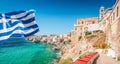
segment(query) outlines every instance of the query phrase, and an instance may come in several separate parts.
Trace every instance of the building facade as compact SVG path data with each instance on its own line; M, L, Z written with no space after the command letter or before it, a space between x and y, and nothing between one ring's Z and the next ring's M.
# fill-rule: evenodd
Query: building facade
M116 53L118 53L120 52L120 0L117 0L115 4L115 6L114 4L112 8L109 8L105 10L104 7L101 7L100 10L100 24L99 22L100 26L100 29L104 31L105 32L107 37L106 40L111 46L112 49L116 51ZM120 54L117 54L119 55L120 55Z
M78 40L80 36L85 36L85 31L88 31L88 26L92 24L98 24L98 18L96 17L92 17L94 18L87 18L77 19L77 21L74 25L74 30L73 30L75 41L79 41Z

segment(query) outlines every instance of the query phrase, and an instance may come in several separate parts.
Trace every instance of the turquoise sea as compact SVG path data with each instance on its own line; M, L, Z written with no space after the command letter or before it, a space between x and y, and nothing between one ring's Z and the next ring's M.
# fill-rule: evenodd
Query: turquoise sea
M0 64L49 64L57 58L57 54L59 52L52 49L53 47L54 46L44 43L32 43L32 42L25 40L27 39L21 38L13 38L11 39L7 42L3 44L0 44Z

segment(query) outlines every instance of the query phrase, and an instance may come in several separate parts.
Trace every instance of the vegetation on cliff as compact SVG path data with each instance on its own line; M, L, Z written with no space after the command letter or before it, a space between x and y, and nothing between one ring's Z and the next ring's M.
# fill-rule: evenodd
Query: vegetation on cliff
M119 56L117 60L120 61L120 57Z
M78 40L79 42L82 38L82 36L79 36Z
M97 48L106 49L110 48L110 45L105 42L98 42L100 43L95 43L94 42L93 47Z
M85 35L89 35L93 33L89 31L87 31L86 30Z
M63 59L57 64L71 64L73 62L72 59L73 58L66 58L68 59Z
M90 53L91 52L87 52L79 56L79 58L84 58L84 57L89 55Z

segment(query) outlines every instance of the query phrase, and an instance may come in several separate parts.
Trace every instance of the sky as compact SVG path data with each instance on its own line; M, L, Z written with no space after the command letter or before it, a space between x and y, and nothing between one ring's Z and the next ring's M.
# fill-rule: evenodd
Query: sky
M98 17L99 17L99 10L101 6L103 6L106 8L112 7L115 4L116 0L0 0L0 13L4 13L14 11L24 10L28 10L32 9L36 10L36 21L38 25L40 30L37 34L37 35L41 35L58 34L64 34L69 32L73 30L74 29L74 25L77 19L81 18Z

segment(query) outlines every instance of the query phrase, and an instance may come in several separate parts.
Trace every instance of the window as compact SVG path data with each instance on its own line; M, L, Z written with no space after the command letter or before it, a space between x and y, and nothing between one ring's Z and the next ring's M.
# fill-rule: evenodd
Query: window
M88 30L88 27L85 27L84 29L85 31Z
M112 24L112 15L110 20L111 22Z
M79 28L82 30L82 27Z
M117 13L116 14L118 18L119 12L119 7L117 7Z
M113 13L113 21L115 18L115 13Z
M77 23L80 24L80 22Z
M84 24L83 20L82 23L83 24Z
M82 33L80 33L81 35L82 37Z
M76 26L75 29L76 30L77 30Z
M88 21L88 25L91 24L93 24L93 21Z

